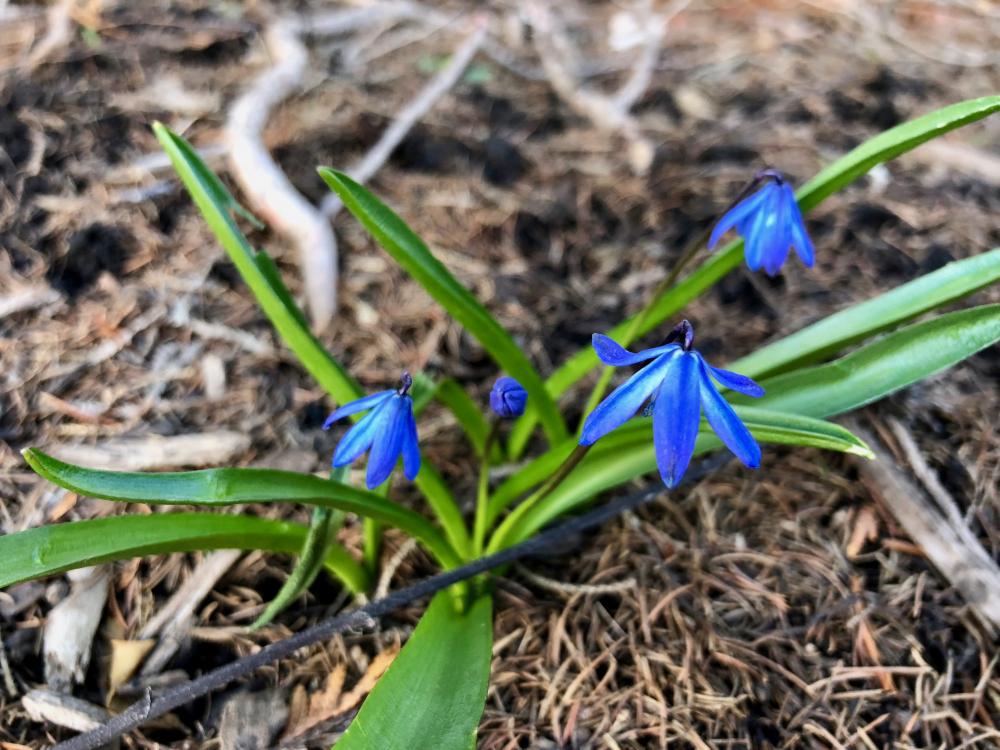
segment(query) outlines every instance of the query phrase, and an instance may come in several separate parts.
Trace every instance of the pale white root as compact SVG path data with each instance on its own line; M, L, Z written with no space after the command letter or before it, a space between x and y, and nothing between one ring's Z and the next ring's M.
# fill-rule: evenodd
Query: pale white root
M269 25L264 34L264 41L273 62L233 104L229 112L225 131L231 173L253 208L275 231L289 239L297 249L309 312L315 329L322 331L329 325L336 309L337 269L337 247L335 237L326 217L297 191L262 143L262 134L271 110L300 87L308 65L308 52L301 38L306 34L327 35L342 33L388 18L412 16L417 8L410 3L385 3L368 7L340 10L311 17L289 16L278 18Z

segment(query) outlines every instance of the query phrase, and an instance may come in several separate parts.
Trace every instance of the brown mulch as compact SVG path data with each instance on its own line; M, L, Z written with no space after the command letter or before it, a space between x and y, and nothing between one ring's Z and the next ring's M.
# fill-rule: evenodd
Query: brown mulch
M549 557L531 560L499 584L493 670L478 746L500 748L1000 747L1000 697L995 640L962 598L926 561L846 456L770 447L758 473L734 465ZM29 75L16 68L15 41L0 46L0 294L52 287L59 295L33 309L0 317L0 526L4 534L45 523L140 511L56 492L27 469L17 452L26 446L227 430L249 435L252 446L233 463L323 471L334 440L318 428L332 404L282 347L189 201L165 171L136 180L134 164L159 150L148 125L160 118L201 146L217 142L226 104L265 61L259 33L266 7L164 0L138 9L125 3L86 4L101 22ZM998 20L990 5L900 2L890 25L872 24L866 2L801 4L774 2L693 4L673 20L653 84L635 110L658 153L648 176L630 174L621 141L595 129L555 98L545 81L525 79L481 56L485 82L463 82L413 130L372 184L517 338L544 372L641 305L689 239L706 226L755 169L771 164L799 183L868 136L944 104L1000 91L1000 67L981 63L994 50ZM824 203L808 217L819 261L811 272L794 261L777 280L738 269L686 310L705 355L721 364L838 309L1000 243L1000 177L911 156L888 165ZM497 371L486 355L344 214L336 224L341 249L339 318L321 340L367 387L382 388L405 368L456 378L481 399ZM399 47L364 67L346 67L350 42L314 46L315 73L304 92L277 110L265 137L300 191L316 202L326 194L313 168L351 165L371 144L458 36L445 31ZM889 415L901 420L987 550L999 555L1000 356L995 348L863 411L864 422L878 431ZM251 553L240 560L198 609L199 629L170 666L194 674L312 623L341 600L337 585L323 579L261 636L236 633L280 587L290 560ZM61 578L19 588L23 609L0 599L0 632L15 694L0 680L0 748L39 747L70 733L28 721L17 695L43 682L39 642L46 614L67 590ZM194 567L196 555L171 555L120 563L93 665L77 696L103 703L108 638L135 634ZM317 689L334 665L346 665L348 686L363 678L376 654L396 647L419 617L418 606L388 620L379 634L340 638L257 675L251 686ZM473 459L451 417L433 407L421 424L422 447L463 497L472 496ZM222 695L137 734L132 746L215 747ZM621 79L605 38L616 4L580 3L570 15L577 40L592 63L612 62L588 83L611 88ZM1000 119L962 130L952 139L995 159ZM294 255L267 231L250 237L273 254L294 291L299 289ZM293 747L328 747L346 722L339 716ZM395 583L426 575L432 564L417 553L402 562ZM224 396L206 396L206 359L224 365ZM306 521L302 508L269 506L241 511ZM562 401L574 419L587 392L585 383ZM136 203L126 193L158 179L163 189ZM361 526L352 519L340 540L359 550ZM166 78L188 95L171 98L152 86ZM1000 302L997 289L977 293L969 303ZM384 560L404 541L389 533ZM513 5L496 1L490 12L510 13ZM41 6L14 5L30 16Z

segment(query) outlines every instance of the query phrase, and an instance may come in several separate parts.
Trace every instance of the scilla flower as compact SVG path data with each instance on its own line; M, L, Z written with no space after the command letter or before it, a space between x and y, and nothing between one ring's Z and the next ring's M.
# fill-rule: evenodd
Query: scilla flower
M323 426L325 430L344 417L370 409L368 414L351 427L336 447L332 463L335 468L347 465L366 452L370 451L366 475L367 489L374 489L388 479L402 453L405 477L412 480L418 475L421 462L412 399L408 394L412 381L411 376L404 371L399 390L387 390L361 398L340 407L329 416Z
M521 416L525 411L528 395L523 386L514 378L505 375L497 380L490 393L490 407L495 414L502 418L508 419Z
M621 366L653 360L609 395L586 419L580 438L580 445L590 445L634 416L647 399L652 398L653 437L657 462L663 482L671 489L679 483L692 457L698 432L702 407L710 424L726 446L750 469L759 466L761 455L759 446L732 408L716 389L711 379L732 390L754 397L761 397L765 391L751 379L733 372L711 367L692 346L694 334L692 326L685 320L673 330L661 346L634 353L628 351L606 336L594 333L592 344L600 359L608 365Z
M757 180L764 180L765 184L756 192L742 200L724 214L711 233L708 245L710 251L728 230L734 227L745 242L744 256L748 267L755 271L763 267L768 274L773 276L779 271L787 256L790 248L794 247L802 262L809 268L814 264L814 248L805 228L802 216L791 187L777 171L765 170L757 175Z

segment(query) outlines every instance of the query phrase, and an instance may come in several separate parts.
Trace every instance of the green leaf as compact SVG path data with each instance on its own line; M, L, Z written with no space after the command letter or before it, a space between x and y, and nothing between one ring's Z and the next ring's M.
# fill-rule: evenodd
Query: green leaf
M460 556L466 557L471 544L468 532L458 504L446 483L433 465L424 462L415 482L439 521L450 544Z
M534 507L519 506L500 526L491 542L489 551L495 551L525 538L546 523L601 491L656 470L651 418L637 418L630 421L597 442L578 467L557 488ZM736 410L741 419L759 442L812 447L859 455L869 458L873 457L869 447L844 427L816 418L754 407L738 406ZM699 455L719 448L723 445L706 421L702 419L694 454ZM545 479L551 472L549 463L537 459L518 473L527 475L524 481ZM504 494L505 503L514 499L508 494Z
M154 123L153 130L186 188L214 234L227 253L274 327L305 368L338 403L345 403L363 395L357 384L326 351L305 325L304 315L295 305L286 287L281 283L273 262L262 253L254 251L230 214L234 211L251 218L238 204L215 174L211 172L186 141L160 123Z
M375 519L402 530L419 540L446 567L454 567L460 562L455 552L436 528L417 513L370 492L314 476L278 470L251 468L226 468L164 473L140 473L99 471L62 462L32 447L23 452L26 461L39 475L60 486L83 495L111 500L155 504L185 504L209 506L233 505L243 503L296 502L333 508Z
M415 417L419 417L426 407L433 399L437 386L432 378L422 372L417 372L412 375L413 381L410 391L411 398L413 399L413 408Z
M481 459L491 426L482 409L455 380L449 378L441 381L438 385L435 397L451 411L465 432L477 455Z
M319 168L320 176L375 239L452 317L475 337L505 371L520 382L529 393L529 411L537 414L551 443L555 444L566 438L568 434L557 406L546 390L542 379L510 335L430 251L422 240L389 208L363 187L344 174L328 168Z
M301 548L307 531L302 525L243 515L224 515L204 513L157 513L150 515L130 515L48 525L0 537L0 588L24 581L105 562L155 554L220 549L266 550L294 554ZM355 594L366 590L368 582L365 572L343 547L333 544L327 552L323 564Z
M480 597L462 614L456 612L450 595L443 590L435 596L405 646L373 689L341 740L335 744L336 750L413 750L420 748L439 750L468 750L474 746L476 733L484 707L490 672L492 641L492 602L489 596Z
M333 541L336 533L342 524L344 514L329 508L319 507L313 509L311 521L297 561L290 574L275 597L249 628L253 631L265 626L309 588L322 567L326 550Z
M898 156L938 136L986 117L1000 109L1000 96L989 96L948 106L892 128L863 143L824 169L796 192L798 203L804 212L814 208L826 198L866 173L875 166ZM649 303L649 309L636 333L635 339L652 330L710 287L742 261L742 240L736 240L711 256L700 266L671 289ZM589 345L575 354L551 375L546 382L547 393L555 400L600 363ZM507 450L515 458L520 456L536 423L535 415L528 413L514 425ZM631 326L631 318L605 333L626 347L632 342L621 339Z
M744 404L753 402L757 411L784 412L817 419L843 413L872 402L921 379L939 372L1000 341L1000 305L989 305L943 315L896 331L833 362L788 373L763 381L767 394L758 400L735 394L730 399L740 415L747 414ZM554 518L576 507L600 492L655 470L655 460L650 439L631 422L597 443L578 468L542 502L515 523L509 523L502 538L498 532L490 549L507 546L526 538ZM695 454L718 447L717 438L700 432ZM777 432L768 436L752 423L753 414L747 416L748 427L763 441L780 442ZM530 463L522 472L533 470ZM796 437L792 444L801 444Z
M818 417L839 414L863 406L953 365L1000 340L1000 303L945 314L898 330L833 362L802 369L764 380L765 396L754 401L764 408ZM748 398L734 393L729 400L734 404L746 403Z
M856 304L756 351L727 367L755 379L790 370L809 362L816 361L867 337L933 309L955 301L996 282L1000 277L1000 247L989 252L954 262L870 300Z
M295 304L274 263L265 252L255 252L232 218L231 212L235 211L257 221L241 208L217 176L208 169L188 143L160 123L155 123L153 129L179 176L213 232L281 337L316 381L341 405L364 395L360 387L309 331L304 314ZM422 405L420 389L429 379L422 377L414 391L415 405ZM424 483L418 475L417 486L422 489ZM440 496L431 505L440 505Z

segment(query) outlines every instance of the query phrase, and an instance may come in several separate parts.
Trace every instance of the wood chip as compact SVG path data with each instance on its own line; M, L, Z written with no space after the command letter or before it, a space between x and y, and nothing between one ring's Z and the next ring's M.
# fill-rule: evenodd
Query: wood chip
M285 724L288 714L283 691L275 689L254 693L244 692L238 693L227 701L222 713L219 730L219 739L222 750L266 750L275 746L273 741L281 729Z
M189 577L152 619L139 632L139 639L148 639L160 635L159 643L143 667L141 673L145 676L155 674L163 669L189 634L194 620L194 611L221 578L243 553L238 550L219 550L206 556Z
M152 639L138 640L110 639L111 653L107 702L113 697L124 683L129 680L155 645L156 641Z
M46 285L44 286L31 287L0 296L0 319L13 314L43 307L59 300L60 296L57 291Z
M871 446L877 460L859 462L859 470L866 483L883 501L901 525L945 578L960 591L987 627L995 632L1000 626L1000 568L975 537L952 513L939 510L909 477L895 465L893 458L876 438L854 422L848 427Z
M47 722L81 732L92 730L109 719L110 715L106 710L89 702L47 689L33 689L22 697L22 705L30 718L37 722Z
M47 451L61 460L96 469L126 471L141 471L153 469L171 469L214 465L226 463L244 453L250 446L250 436L232 431L222 430L190 435L152 436L111 440L98 445L76 445L68 444L49 446Z
M47 685L53 690L69 692L74 682L82 682L89 664L92 644L107 598L110 577L106 568L104 566L72 572L74 581L70 595L55 606L48 616L45 626L43 640L44 671Z

